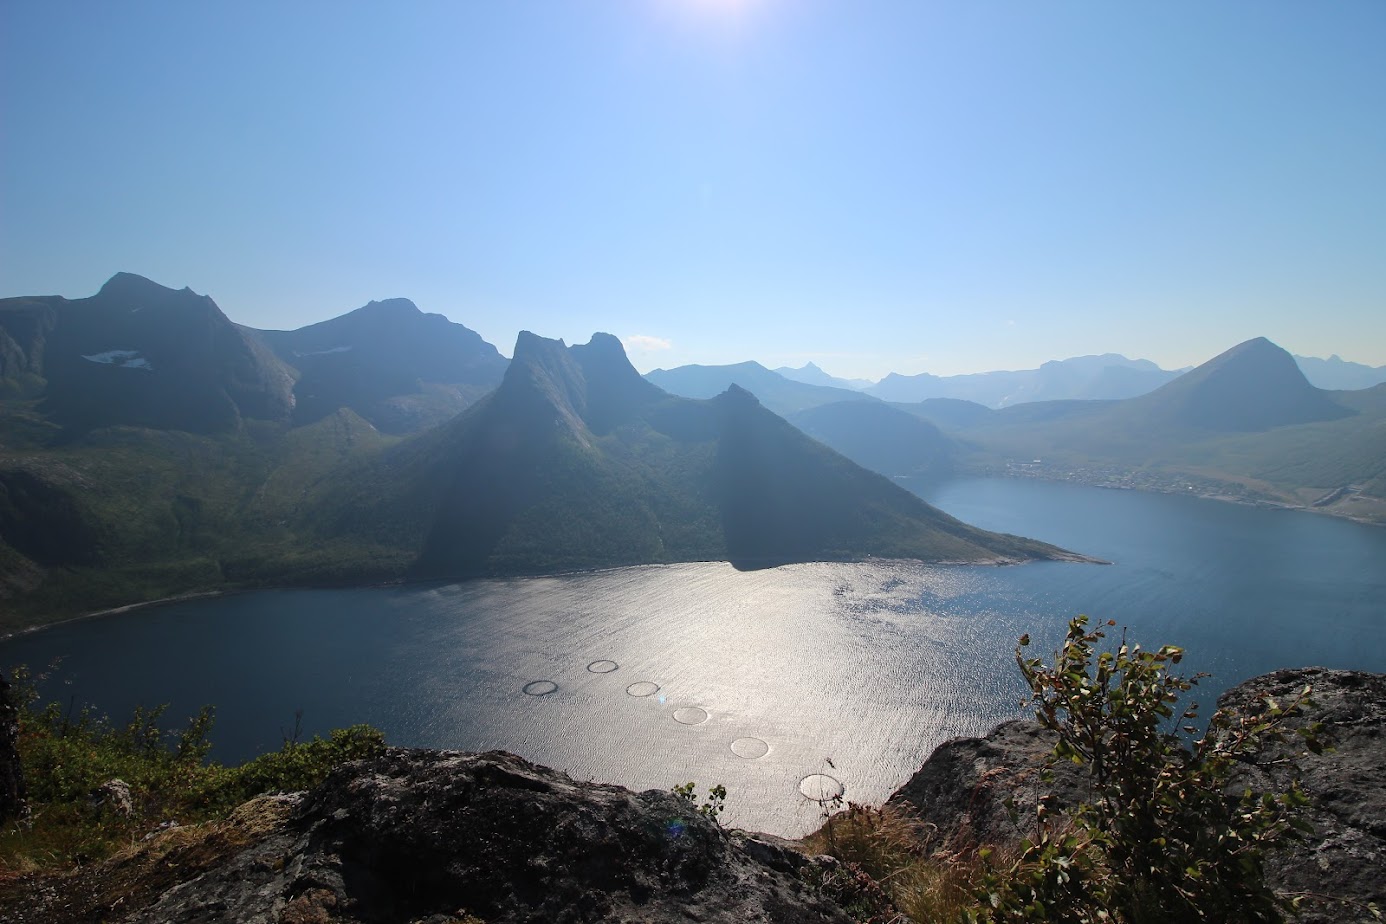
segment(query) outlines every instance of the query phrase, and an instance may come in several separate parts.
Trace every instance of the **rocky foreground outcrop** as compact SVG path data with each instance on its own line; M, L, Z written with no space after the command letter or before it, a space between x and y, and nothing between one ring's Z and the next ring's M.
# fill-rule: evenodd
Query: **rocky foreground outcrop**
M852 897L822 885L844 870L825 858L810 858L775 839L722 828L670 793L579 782L505 752L473 754L392 748L377 758L342 766L310 793L261 797L215 825L159 832L116 858L60 876L35 878L19 902L0 904L0 922L19 924L62 922L317 924L477 924L481 922L842 922L852 920L831 896ZM1372 921L1369 902L1386 908L1386 675L1310 668L1269 673L1232 689L1218 703L1249 714L1264 708L1265 694L1287 704L1308 684L1314 701L1294 723L1320 722L1327 753L1306 755L1293 741L1269 744L1245 764L1242 781L1256 789L1282 791L1296 778L1309 797L1312 835L1268 860L1268 875L1276 889L1306 896L1305 922ZM1031 832L1016 822L1042 793L1054 791L1059 808L1075 805L1086 793L1081 767L1057 766L1053 788L1039 778L1054 739L1032 722L1010 722L983 738L947 741L890 801L920 816L956 845L1012 842Z
M1324 743L1332 749L1321 754L1305 753L1293 737L1267 746L1246 769L1247 784L1260 791L1283 791L1296 778L1311 802L1308 818L1315 832L1303 842L1268 858L1267 877L1277 889L1307 895L1305 921L1377 921L1366 909L1371 902L1386 914L1386 674L1308 668L1276 671L1233 688L1218 703L1248 714L1264 707L1258 698L1268 693L1282 705L1289 704L1306 685L1312 686L1312 706L1288 721L1291 726L1322 722ZM1321 901L1322 896L1340 900L1336 902Z
M380 758L345 765L307 795L259 801L257 829L247 838L243 819L217 830L211 848L200 838L154 848L154 858L138 854L111 862L97 879L128 883L113 894L92 883L93 900L75 903L70 889L8 919L16 921L119 921L161 924L240 921L249 924L384 924L472 924L476 922L779 922L845 924L851 919L795 873L811 861L776 844L722 828L670 793L654 791L637 794L621 787L579 782L505 752L474 754L391 748ZM145 888L151 875L163 877L158 889ZM196 875L169 876L170 868Z
M1291 729L1321 722L1320 738L1327 749L1321 754L1309 753L1295 734L1268 744L1244 766L1238 783L1263 792L1283 792L1297 779L1311 802L1306 814L1314 833L1267 858L1267 878L1277 891L1304 896L1303 922L1375 921L1368 908L1370 902L1386 911L1386 675L1318 668L1273 671L1232 688L1219 699L1218 706L1254 716L1266 708L1265 695L1288 707L1306 686L1312 687L1311 703L1286 722ZM957 738L944 743L889 801L906 809L958 844L1011 843L1033 832L1035 800L1052 791L1059 809L1077 804L1087 793L1082 769L1063 762L1053 766L1053 786L1041 783L1040 773L1056 739L1032 720L1003 723L984 738Z

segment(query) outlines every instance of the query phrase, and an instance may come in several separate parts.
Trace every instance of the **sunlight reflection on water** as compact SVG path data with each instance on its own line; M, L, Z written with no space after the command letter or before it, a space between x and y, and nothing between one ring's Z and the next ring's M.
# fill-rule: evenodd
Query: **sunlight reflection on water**
M1000 719L1016 715L1022 691L1005 647L977 647L973 615L951 612L949 602L975 588L970 569L887 563L813 564L744 573L718 563L687 564L524 581L484 582L401 593L394 601L390 661L409 664L419 681L410 697L395 697L387 725L395 739L428 746L503 747L575 775L647 789L695 779L703 787L722 782L732 794L724 817L729 823L794 835L816 827L822 808L802 793L801 781L830 768L851 801L878 802L900 785L938 743L953 735L981 733ZM476 670L428 670L430 662L486 651ZM542 698L515 696L534 677L550 678L558 689ZM597 660L621 666L604 674L589 669Z
M986 527L1042 538L1116 562L1112 567L1043 562L1015 568L951 567L887 561L799 565L742 573L721 562L642 567L555 577L386 588L272 591L184 602L66 624L0 642L0 666L66 659L46 695L126 717L136 704L170 703L171 725L207 703L216 704L215 757L236 761L278 746L301 708L306 735L363 721L379 726L394 744L467 749L502 748L583 777L644 789L697 781L700 794L719 782L728 788L725 822L791 836L815 829L838 780L846 800L877 804L908 779L937 744L952 736L983 734L1001 720L1019 715L1023 688L1012 657L1016 637L1029 632L1040 656L1053 652L1071 615L1116 616L1135 642L1183 644L1187 672L1212 671L1196 693L1207 707L1227 685L1277 667L1308 664L1386 671L1386 531L1323 518L1159 496L1032 482L976 479L950 483L928 499Z

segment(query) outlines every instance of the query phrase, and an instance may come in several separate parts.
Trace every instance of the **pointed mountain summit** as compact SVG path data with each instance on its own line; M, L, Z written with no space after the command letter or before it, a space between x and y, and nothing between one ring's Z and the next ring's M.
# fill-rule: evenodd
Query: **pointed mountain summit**
M785 378L807 384L849 389L861 391L875 384L869 380L861 379L844 379L830 375L810 360L800 368L781 367L771 370Z
M44 411L70 429L83 430L121 424L196 432L217 432L236 428L242 418L286 420L292 407L292 372L227 318L212 299L185 288L174 290L132 273L117 273L90 298L72 300L56 297L0 300L0 325L25 361L30 387L44 397ZM6 365L21 368L14 359Z
M295 424L309 424L345 407L350 408L385 432L412 433L450 418L500 383L508 362L477 333L438 314L424 313L409 299L397 298L372 302L345 315L292 331L255 331L256 335L284 361L302 373L295 387Z
M519 336L510 366L497 390L447 425L403 443L378 464L345 481L323 503L336 512L340 529L365 530L375 542L407 542L418 549L416 575L436 577L546 572L653 562L726 559L742 567L872 556L977 562L1076 557L1043 543L985 532L949 517L876 473L868 472L792 427L738 385L706 401L673 397L639 376L615 337L598 333L585 345L570 346L525 332Z
M1284 426L1337 419L1352 415L1351 411L1335 402L1329 394L1311 385L1290 354L1262 336L1237 345L1151 393L1123 403L1122 412L1139 414L1152 421L1212 432L1256 432Z

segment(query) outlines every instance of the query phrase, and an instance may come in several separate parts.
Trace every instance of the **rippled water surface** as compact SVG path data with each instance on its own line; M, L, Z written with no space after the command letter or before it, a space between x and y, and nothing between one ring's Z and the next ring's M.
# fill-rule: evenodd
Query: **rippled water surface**
M1386 670L1386 531L1323 518L1171 497L1021 481L972 480L916 489L952 514L990 528L1031 535L1115 562L1109 566L1045 563L1009 568L938 567L896 562L800 565L750 573L712 562L558 577L399 588L265 592L162 606L59 626L0 643L0 664L65 659L48 693L94 703L118 717L137 702L169 702L180 719L205 702L218 704L217 756L234 760L279 743L300 708L306 733L364 720L383 728L392 743L470 749L504 748L584 778L659 789L689 780L728 787L727 822L793 836L817 826L824 797L877 803L902 783L940 741L958 734L977 734L1018 713L1022 691L1012 654L1015 637L1028 631L1049 652L1073 612L1116 618L1141 642L1184 644L1192 670L1214 671L1199 693L1206 702L1228 684L1278 666L1310 664Z

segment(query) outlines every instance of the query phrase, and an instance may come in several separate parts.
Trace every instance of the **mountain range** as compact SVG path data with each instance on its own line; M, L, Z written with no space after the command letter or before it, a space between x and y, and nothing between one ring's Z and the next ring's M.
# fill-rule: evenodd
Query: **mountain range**
M1035 401L1074 399L1114 399L1132 397L1151 391L1180 375L1181 371L1166 371L1147 360L1131 360L1116 353L1047 362L1037 369L1008 372L994 372L941 377L928 374L905 376L892 373L864 391L872 396L895 402L916 402L932 398L951 398L971 401L994 408Z
M879 381L837 378L810 362L799 368L781 367L772 371L788 380L811 385L853 390L888 401L909 403L935 399L955 399L971 401L995 409L1021 403L1067 399L1106 400L1134 397L1150 392L1191 369L1164 370L1149 361L1108 353L1047 362L1037 369L975 373L949 376L889 374ZM1335 354L1327 359L1294 355L1295 362L1313 386L1328 390L1361 390L1386 382L1386 366L1376 367L1345 361ZM690 368L734 370L741 366L721 367L685 367L650 374L670 375L669 382L679 388L677 375Z
M206 297L121 273L90 299L18 298L0 302L0 622L7 626L189 591L281 584L540 573L579 568L698 559L728 560L740 567L871 556L992 563L1075 556L1039 542L986 532L963 524L800 432L739 386L699 400L672 396L635 372L617 339L603 333L576 347L522 332L509 363L472 332L401 300L378 302L325 323L285 333L237 327ZM923 420L899 415L918 434L933 431Z
M1205 494L1218 497L1310 509L1386 523L1386 384L1359 391L1329 391L1312 386L1289 353L1262 337L1238 345L1149 394L1125 400L1040 402L993 410L974 405L972 411L928 401L903 407L935 423L951 438L968 447L968 469L1074 480L1107 485Z
M1009 561L1070 555L1041 543L978 531L938 512L889 479L991 473L1203 494L1386 522L1386 384L1348 392L1320 389L1305 377L1303 360L1258 337L1133 398L1018 401L999 408L948 396L893 403L859 390L792 380L755 363L635 372L616 338L601 333L575 347L523 332L510 361L468 329L397 298L294 331L262 331L236 325L208 297L119 273L91 298L25 297L0 300L0 619L42 619L186 591L275 584L533 573L634 563L716 558L753 568L789 561L886 556L955 561ZM1150 365L1105 355L1047 364L1040 370L1050 384L1112 380L1112 369L1150 375Z
M1335 354L1326 359L1295 355L1294 359L1308 380L1316 387L1329 390L1362 390L1386 383L1386 366L1373 367L1368 365L1343 360Z
M1114 353L1049 362L1034 370L981 373L941 377L926 373L908 376L893 373L876 383L834 378L811 363L799 369L780 368L772 371L755 362L716 366L690 365L667 370L657 369L647 374L647 378L671 392L689 397L706 397L735 383L749 389L777 413L787 414L828 403L870 397L890 402L911 403L938 398L965 400L995 408L1036 401L1071 399L1112 399L1136 396L1151 391L1184 372L1163 370L1147 360L1131 360Z

